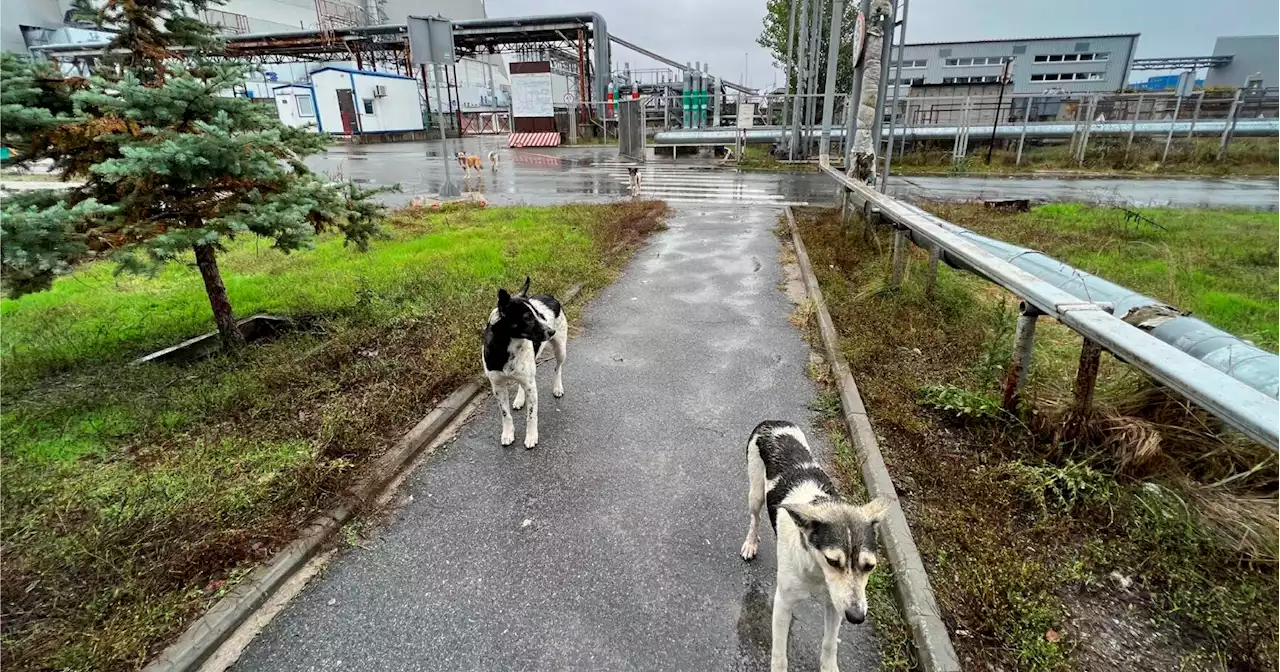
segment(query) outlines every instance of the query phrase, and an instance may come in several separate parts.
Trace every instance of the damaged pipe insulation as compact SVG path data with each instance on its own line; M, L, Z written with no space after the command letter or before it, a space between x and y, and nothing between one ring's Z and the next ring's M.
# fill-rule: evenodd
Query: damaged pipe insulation
M1193 344L1163 331L1160 338L1153 332L1164 324L1153 324L1160 319L1175 317L1158 308L1131 310L1137 302L1121 287L1119 310L1130 310L1124 317L1152 328L1150 332L1112 313L1113 306L1096 303L1101 297L1092 294L1096 285L1090 278L1085 285L1066 283L1062 287L1019 266L1017 259L1027 254L1013 253L1014 260L1006 260L981 245L973 235L959 235L957 227L915 207L882 194L820 161L822 172L851 191L856 202L878 208L882 217L894 222L916 243L945 253L947 263L965 268L1017 295L1025 302L1113 354L1116 358L1137 368L1257 442L1280 452L1280 405L1275 397L1234 376L1247 375L1261 387L1274 387L1246 372L1256 367L1232 365L1230 374L1191 354L1202 347L1220 350L1202 337ZM1072 293L1069 289L1091 292L1086 299ZM1240 356L1253 346L1241 342ZM1059 265L1061 272L1078 271Z
M1192 131L1199 136L1221 135L1231 122L1222 120L1196 121L1193 130L1189 121L1117 122L1097 122L1091 127L1090 136L1126 137L1132 130L1136 135L1164 136L1172 125L1176 134L1184 135ZM737 133L735 129L706 129L697 131L662 131L655 134L652 141L656 144L672 144L687 145L706 144L733 145ZM892 136L915 140L954 139L960 128L955 126L894 127ZM1280 134L1280 120L1276 119L1237 120L1232 137L1275 137ZM1069 139L1078 129L1072 124L1051 123L1025 124L1026 138L1057 139ZM757 127L746 130L748 143L764 143L779 142L792 135L779 127ZM1018 139L1023 132L1024 124L1006 124L998 128L995 135L996 139ZM846 129L832 128L832 139L845 137ZM882 137L889 135L886 127L882 132ZM986 124L977 128L986 129Z
M936 225L971 242L989 253L1084 301L1111 304L1115 316L1272 398L1280 397L1280 357L1232 335L1196 318L1182 315L1176 308L1071 266L1037 251L993 239L933 216L913 205L904 204L921 217L928 218ZM984 274L942 248L939 258L952 267L982 275ZM933 243L908 228L905 232L918 247L933 250Z

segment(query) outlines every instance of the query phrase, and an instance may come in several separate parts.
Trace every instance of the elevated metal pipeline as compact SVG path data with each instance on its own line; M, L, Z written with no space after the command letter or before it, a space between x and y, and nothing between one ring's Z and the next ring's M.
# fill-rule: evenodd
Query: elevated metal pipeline
M1087 274L1027 250L985 239L912 206L883 194L829 166L825 156L821 158L822 171L853 194L857 202L868 203L905 231L916 244L943 252L948 264L971 271L1009 290L1043 314L1048 315L1187 398L1251 438L1280 451L1280 405L1275 397L1275 357L1192 318L1179 318L1157 306L1157 302ZM1102 309L1105 296L1115 301L1114 311L1152 328L1148 331ZM1269 365L1273 372L1269 383L1263 372ZM1151 307L1150 317L1140 312Z
M1192 125L1192 121L1096 122L1090 127L1090 135L1127 136L1132 128L1134 135L1167 136L1171 126L1176 136L1183 137L1190 133L1206 136L1221 136L1230 122L1226 120L1198 120ZM725 128L719 129L681 130L660 131L653 136L653 143L665 145L734 144L739 129ZM1241 119L1236 122L1232 137L1269 137L1280 136L1280 119ZM917 126L891 129L893 137L906 137L910 139L955 139L959 126ZM1042 138L1067 139L1080 130L1077 125L1064 123L1034 123L1026 125L1025 135L1029 138ZM757 127L745 130L748 143L764 143L779 142L791 134L781 127ZM1000 139L1016 139L1023 134L1023 124L1005 124L996 127L995 138ZM967 127L981 130L985 137L990 137L990 124ZM832 138L844 138L845 129L835 128L831 130ZM889 137L887 127L882 133L882 137Z
M1097 276L1073 267L1040 252L987 237L936 217L911 204L904 204L919 216L931 219L936 225L968 240L991 254L1084 301L1112 304L1114 315L1228 375L1273 398L1280 397L1280 357L1196 318L1182 315L1173 307ZM941 259L953 267L972 272L976 270L941 247ZM907 233L918 246L929 250L934 246L931 241L915 235L908 228Z

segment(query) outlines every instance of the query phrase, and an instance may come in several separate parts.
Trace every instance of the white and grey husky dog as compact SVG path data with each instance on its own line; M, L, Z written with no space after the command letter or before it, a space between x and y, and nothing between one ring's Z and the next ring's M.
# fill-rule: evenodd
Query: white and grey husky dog
M508 446L514 441L514 427L509 397L510 387L515 387L514 410L520 410L527 402L528 406L524 446L532 449L538 442L538 394L536 382L536 359L548 341L552 344L556 362L553 396L560 399L564 393L562 372L567 350L568 326L561 304L552 295L528 296L530 280L527 276L520 293L514 296L504 289L499 289L497 306L492 312L483 334L483 366L498 401L502 419L501 445Z
M853 505L842 500L827 473L817 464L801 429L788 421L764 421L755 428L747 445L750 526L740 552L743 560L752 560L757 554L760 510L766 504L777 542L777 582L772 615L772 672L787 671L787 645L794 605L802 599L816 598L825 606L825 627L820 656L822 672L836 672L838 635L842 617L854 624L862 623L867 616L866 583L877 562L877 523L883 519L889 505L881 498L864 505Z

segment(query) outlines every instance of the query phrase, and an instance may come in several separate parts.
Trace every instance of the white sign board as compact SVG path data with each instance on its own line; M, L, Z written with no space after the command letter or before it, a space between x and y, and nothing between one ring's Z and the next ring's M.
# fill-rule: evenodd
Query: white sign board
M755 103L739 103L737 106L736 119L738 128L749 128L754 125Z
M554 117L552 75L548 72L541 73L514 73L510 75L512 106L512 117Z

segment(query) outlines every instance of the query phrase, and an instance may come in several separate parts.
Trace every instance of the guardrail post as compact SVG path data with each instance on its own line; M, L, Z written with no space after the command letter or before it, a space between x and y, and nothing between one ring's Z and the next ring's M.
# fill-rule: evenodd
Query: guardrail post
M929 269L926 276L925 291L926 297L932 299L934 295L936 285L938 265L940 258L940 246L936 244L930 249L929 265Z
M1003 382L1003 408L1010 413L1017 413L1021 392L1025 387L1033 351L1035 332L1040 311L1023 300L1020 304L1020 312L1014 337L1014 347L1012 357Z
M890 286L895 291L899 289L905 270L907 252L906 249L907 237L902 228L895 224L892 254L892 268Z
M1063 438L1070 440L1078 438L1083 434L1090 414L1101 359L1102 347L1096 342L1086 337L1083 340L1076 380L1074 384L1072 408L1066 421L1063 431Z

